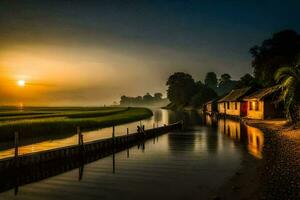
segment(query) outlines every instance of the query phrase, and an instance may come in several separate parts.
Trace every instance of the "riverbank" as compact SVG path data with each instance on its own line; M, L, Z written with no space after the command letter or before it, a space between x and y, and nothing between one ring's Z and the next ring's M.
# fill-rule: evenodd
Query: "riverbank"
M257 120L243 119L245 124L261 129L264 133L265 140L262 160L257 160L249 156L244 157L240 170L222 187L218 193L218 196L213 197L213 199L268 199L277 200L287 199L291 200L295 199L299 199L300 184L300 129L294 129L288 125L285 120Z
M59 110L59 112L55 110L50 110L51 114L43 114L48 117L36 118L36 115L34 115L30 119L30 115L18 116L16 117L26 117L26 119L10 119L15 116L11 116L7 117L11 120L3 121L0 124L0 141L4 141L13 140L14 136L14 132L19 132L20 138L43 137L47 137L48 139L55 138L64 137L68 134L72 134L76 132L76 127L79 127L83 130L90 130L98 128L102 128L126 123L144 119L152 116L152 111L148 109L144 108L115 108L106 108L95 110L86 110L84 109L79 111L77 110L71 110L67 107L66 110ZM49 112L49 109L46 111Z
M300 129L294 129L290 126L289 126L285 120L266 120L262 121L256 120L245 120L246 124L257 127L262 130L265 134L265 138L263 166L260 170L261 184L261 192L265 200L266 199L299 199L300 195L299 193L300 189Z

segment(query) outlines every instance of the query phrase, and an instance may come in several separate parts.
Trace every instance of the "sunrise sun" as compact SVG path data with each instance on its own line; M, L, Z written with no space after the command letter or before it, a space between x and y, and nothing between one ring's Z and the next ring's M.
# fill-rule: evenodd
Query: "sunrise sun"
M25 80L18 80L17 83L18 86L23 87L24 87L26 83Z

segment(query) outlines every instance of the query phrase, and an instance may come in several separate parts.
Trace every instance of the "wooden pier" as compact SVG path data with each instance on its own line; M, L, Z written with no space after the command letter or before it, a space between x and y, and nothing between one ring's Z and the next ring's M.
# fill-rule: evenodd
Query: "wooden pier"
M0 192L29 183L33 182L65 172L75 168L79 168L85 164L92 162L101 158L126 149L143 142L148 139L157 137L168 132L182 128L183 124L182 122L172 124L146 130L139 133L138 132L129 134L128 129L125 135L114 137L114 134L112 130L112 138L103 139L85 143L83 143L82 135L79 130L78 144L61 148L53 149L19 156L17 151L15 157L7 158L0 161Z

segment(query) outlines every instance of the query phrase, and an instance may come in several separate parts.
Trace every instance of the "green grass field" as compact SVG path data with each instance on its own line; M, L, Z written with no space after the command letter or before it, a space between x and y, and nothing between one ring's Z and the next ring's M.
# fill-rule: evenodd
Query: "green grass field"
M21 138L44 137L50 137L55 136L55 138L69 134L75 133L78 126L83 130L89 130L117 125L139 120L152 116L152 112L148 109L144 108L100 107L51 107L28 107L20 111L10 108L5 109L3 108L0 109L0 141L4 141L13 140L15 131L19 132Z

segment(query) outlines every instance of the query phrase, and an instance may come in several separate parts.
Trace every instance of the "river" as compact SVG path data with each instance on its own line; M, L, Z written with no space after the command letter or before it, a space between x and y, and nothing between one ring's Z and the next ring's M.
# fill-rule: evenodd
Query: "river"
M17 196L14 190L9 190L0 194L0 199L71 199L152 199L206 199L212 195L215 190L223 185L229 178L235 174L240 167L244 156L251 156L261 160L264 141L264 135L260 130L229 119L214 119L208 116L203 117L196 111L179 112L157 109L152 117L146 120L121 125L116 127L116 135L125 134L128 127L131 132L135 132L137 125L141 124L145 125L146 129L165 124L173 123L180 120L184 120L184 130L172 132L147 141L142 145L138 145L126 150L85 165L81 169L76 169L36 182L18 187ZM75 143L78 137L74 135L66 138L45 141L27 145L21 147L21 152L25 153L57 147ZM111 137L112 128L106 128L84 133L84 141L89 141L97 139ZM14 150L10 149L0 151L1 156L8 155Z

